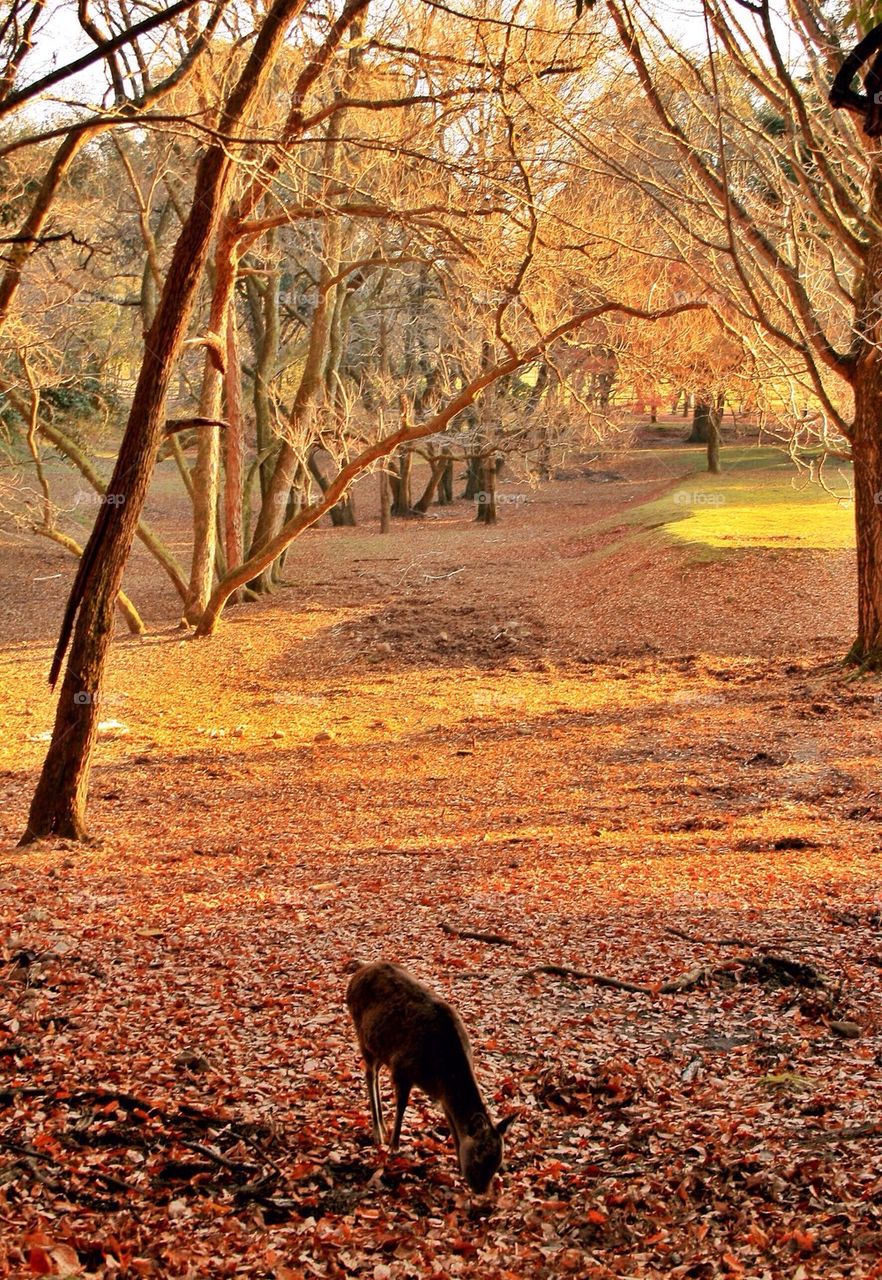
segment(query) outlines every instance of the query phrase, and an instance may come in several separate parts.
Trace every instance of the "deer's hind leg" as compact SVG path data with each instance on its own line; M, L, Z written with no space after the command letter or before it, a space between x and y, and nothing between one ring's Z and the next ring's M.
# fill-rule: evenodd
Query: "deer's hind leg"
M379 1082L379 1064L372 1060L366 1060L366 1081L371 1115L373 1139L376 1145L381 1145L386 1139L386 1132L382 1110L382 1103Z
M396 1098L396 1110L390 1146L393 1151L398 1149L403 1120L412 1087L412 1083L409 1077L401 1072L393 1072L393 1081Z

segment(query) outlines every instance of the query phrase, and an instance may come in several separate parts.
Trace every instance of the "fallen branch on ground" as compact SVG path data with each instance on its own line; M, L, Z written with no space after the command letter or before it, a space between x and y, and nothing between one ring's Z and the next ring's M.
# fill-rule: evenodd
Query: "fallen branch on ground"
M658 986L634 983L604 975L580 970L559 965L550 964L537 966L527 972L527 976L538 974L546 974L590 981L594 985L634 993L652 995L680 993L691 989L712 976L718 970L704 966L689 971Z
M464 939L480 941L486 944L519 948L518 942L498 934L477 931L459 930L444 922L439 922L439 929L449 936Z

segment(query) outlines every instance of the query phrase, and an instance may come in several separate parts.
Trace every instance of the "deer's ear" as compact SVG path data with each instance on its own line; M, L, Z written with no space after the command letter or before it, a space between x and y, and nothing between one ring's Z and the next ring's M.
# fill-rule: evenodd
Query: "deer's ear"
M470 1120L467 1127L467 1131L470 1137L477 1138L492 1128L491 1124L485 1116L480 1114L475 1114Z
M497 1132L501 1137L505 1133L515 1119L515 1114L510 1114L501 1120L496 1127Z

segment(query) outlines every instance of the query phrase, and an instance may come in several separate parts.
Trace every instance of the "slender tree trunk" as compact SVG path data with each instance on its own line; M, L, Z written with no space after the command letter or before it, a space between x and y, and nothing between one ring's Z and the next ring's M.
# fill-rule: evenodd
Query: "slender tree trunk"
M882 243L875 243L867 255L855 330L864 338L854 370L853 385L855 401L855 414L851 444L853 464L858 591L858 633L848 658L871 669L882 667L882 366L879 361L876 337L879 319L879 298L882 287ZM882 173L876 165L874 207L879 212L882 205Z
M410 448L406 448L400 451L396 460L397 464L397 475L393 483L393 494L392 515L398 517L405 517L411 514L413 509L412 505L411 484L413 455Z
M497 460L490 454L483 459L483 464L481 468L481 489L476 495L478 506L477 514L475 518L477 522L492 525L497 522L496 490L497 466Z
M249 278L246 285L255 336L256 361L254 374L253 397L257 452L265 455L259 465L261 497L265 498L272 478L273 466L269 451L274 439L270 401L270 386L278 365L280 333L280 316L279 299L280 277L278 271L268 272L261 288L253 278ZM269 232L266 254L272 254L274 243L274 232Z
M341 235L338 219L329 219L325 229L325 243L320 278L319 301L313 316L306 360L290 414L291 430L294 437L299 434L316 405L316 399L322 388L329 348L330 327L333 313L334 291L327 283L339 270ZM288 442L282 441L271 482L265 495L255 527L248 557L253 557L275 538L285 522L285 513L294 475L298 465L298 455ZM272 590L271 573L265 571L249 585L254 591Z
M453 481L454 461L452 456L446 455L438 486L438 494L437 501L438 505L451 505L453 501Z
M198 429L196 462L192 474L194 491L193 506L194 541L190 580L185 610L186 621L196 625L211 595L214 578L220 467L219 428L206 426ZM225 221L218 232L214 264L214 282L208 327L210 334L220 339L220 350L211 344L206 351L199 407L200 416L216 420L220 415L223 378L228 347L227 332L236 274L236 233L231 224Z
M482 489L483 461L480 455L470 455L466 460L466 486L462 496L466 500L474 500L477 494Z
M39 238L45 225L51 206L74 159L91 135L88 129L80 132L67 135L60 144L44 176L30 210L19 230L10 249L4 256L6 267L0 280L0 330L5 324L13 302L20 286L24 269L30 257L39 246Z
M707 469L710 474L719 474L721 470L720 462L721 432L722 419L725 405L725 396L719 394L710 414L709 419L707 442Z
M245 450L241 379L236 322L235 305L231 300L227 326L225 384L226 418L229 425L225 432L224 445L224 538L227 572L241 564L244 556L243 513L244 473L244 454ZM233 598L235 603L240 601L242 592L238 591Z
M389 472L385 462L380 471L380 532L387 535L391 529L391 496Z
M198 164L190 213L175 246L155 320L146 339L144 356L126 429L108 491L122 501L103 505L81 560L64 617L50 678L56 680L72 632L72 642L61 688L52 739L34 795L22 844L53 834L84 839L89 776L98 723L98 703L113 627L113 611L164 431L168 389L182 345L217 222L234 170L227 142L209 145ZM218 123L221 135L233 134L267 81L289 25L305 0L274 0Z

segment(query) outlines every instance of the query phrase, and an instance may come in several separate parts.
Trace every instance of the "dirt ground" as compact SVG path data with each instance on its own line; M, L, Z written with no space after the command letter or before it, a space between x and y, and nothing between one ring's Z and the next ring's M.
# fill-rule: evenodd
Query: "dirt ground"
M152 627L145 641L117 635L91 792L92 844L14 851L54 713L44 674L72 569L61 551L6 536L0 546L0 920L0 1275L399 1277L866 1277L882 1275L882 891L881 684L842 671L854 607L852 552L744 550L705 560L663 535L634 538L627 513L681 478L664 452L615 461L622 481L561 480L535 492L508 482L497 527L476 527L465 503L428 520L309 531L289 555L288 585L270 600L229 610L215 639L195 642L179 630L172 592L140 550L126 584ZM362 1072L342 998L353 962L395 958L454 1002L470 1030L479 1077L494 1115L516 1112L494 1201L468 1196L440 1116L418 1099L408 1114L402 1151L392 1158L371 1148ZM187 527L161 478L147 515L183 556ZM594 983L591 974L641 985L643 992Z

